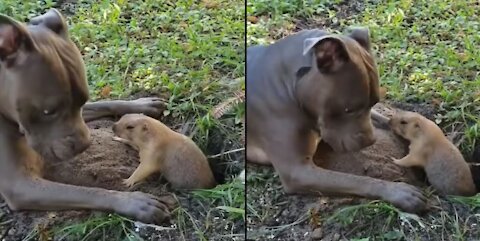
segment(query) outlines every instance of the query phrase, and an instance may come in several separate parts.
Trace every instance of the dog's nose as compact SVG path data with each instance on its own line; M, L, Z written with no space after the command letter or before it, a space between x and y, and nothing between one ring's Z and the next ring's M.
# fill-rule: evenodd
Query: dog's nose
M376 141L376 138L372 135L368 137L367 137L364 143L366 145L364 146L369 146L373 145Z
M90 138L85 138L87 139L82 139L77 141L74 145L74 152L77 153L81 153L87 149L90 146L91 142Z
M357 136L355 136L359 143L361 143L362 147L367 147L374 144L376 141L376 139L373 133L361 132L360 132L355 135Z
M90 146L91 142L90 132L88 128L86 126L83 128L79 128L79 130L73 135L71 139L73 142L73 152L76 154L82 153L84 151Z

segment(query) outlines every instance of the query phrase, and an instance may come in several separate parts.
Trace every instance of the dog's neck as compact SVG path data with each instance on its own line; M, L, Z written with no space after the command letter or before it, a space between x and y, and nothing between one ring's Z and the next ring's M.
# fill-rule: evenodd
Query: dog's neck
M11 91L14 84L8 77L8 71L5 67L0 65L0 114L5 118L10 121L14 121L18 120L18 116L17 116L15 111L14 110L14 103L15 99L12 95L13 92Z

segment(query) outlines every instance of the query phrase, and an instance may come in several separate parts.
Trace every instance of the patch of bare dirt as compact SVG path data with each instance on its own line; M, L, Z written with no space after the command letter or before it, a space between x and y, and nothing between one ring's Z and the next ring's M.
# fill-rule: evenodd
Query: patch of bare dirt
M128 178L138 165L138 153L126 145L112 140L113 134L111 128L113 120L99 120L88 123L92 138L92 144L86 151L70 161L63 162L48 166L49 173L45 177L51 180L69 184L124 191L128 189L121 183L123 179ZM8 220L8 223L0 225L0 240L9 241L21 240L39 225L48 228L57 225L65 225L90 216L92 212L84 211L46 212L19 212L13 213L4 205L0 211L0 223ZM130 191L141 191L157 195L161 195L173 192L179 201L181 207L189 213L197 224L202 225L206 222L212 222L212 218L216 216L215 224L210 226L206 233L217 234L225 233L225 227L229 226L234 233L242 233L244 226L243 222L232 224L225 221L221 213L213 212L210 217L206 217L206 212L213 207L211 202L195 199L190 193L173 190L159 174L154 174L144 182L134 187ZM193 225L188 225L184 231L185 237L176 229L164 231L156 231L152 228L143 228L138 232L147 240L193 240L197 238ZM175 224L175 216L171 223ZM220 168L220 171L225 171L225 168ZM212 169L219 171L218 167ZM222 146L221 142L216 144ZM5 233L3 237L1 232Z
M338 29L341 27L341 23L348 20L353 19L355 16L363 11L366 3L363 1L351 1L347 0L337 3L325 3L324 8L329 10L335 12L335 17L324 17L327 13L310 16L307 18L303 17L299 17L294 20L295 24L295 32L305 29L326 28L334 29Z

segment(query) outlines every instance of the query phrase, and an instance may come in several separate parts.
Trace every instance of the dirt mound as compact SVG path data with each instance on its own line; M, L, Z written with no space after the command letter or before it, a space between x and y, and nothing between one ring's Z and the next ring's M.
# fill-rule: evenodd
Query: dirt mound
M108 120L100 120L91 122L87 124L91 130L92 144L86 151L69 161L56 163L47 167L49 171L46 173L45 178L54 181L75 185L106 188L116 190L126 190L126 187L122 184L122 180L128 178L139 164L139 157L137 152L125 144L112 140L113 134L111 127L114 121ZM164 182L159 180L149 184L156 187L150 190L155 190L158 195L166 192ZM154 175L150 178L158 179L159 175Z
M424 178L423 172L419 169L405 168L394 164L390 158L391 157L400 159L408 153L408 142L392 133L391 131L375 127L374 132L377 140L374 145L368 147L358 152L350 153L335 153L326 143L322 142L318 145L314 160L317 165L326 169L359 175L368 176L390 181L400 181L419 186L423 184ZM393 110L388 106L381 104L377 104L373 108L386 116L391 116Z
M121 183L121 179L126 178L132 173L138 163L138 157L135 151L123 144L112 140L113 134L109 127L112 121L97 121L88 124L91 130L92 142L91 146L83 153L71 160L58 163L48 166L45 178L50 180L69 184L96 187L108 188L118 190L125 190Z

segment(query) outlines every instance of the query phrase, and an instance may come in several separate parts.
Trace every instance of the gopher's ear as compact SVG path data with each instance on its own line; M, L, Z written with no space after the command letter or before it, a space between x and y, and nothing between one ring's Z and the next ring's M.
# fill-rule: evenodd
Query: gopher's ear
M0 61L6 63L6 68L10 67L15 64L18 54L22 50L29 51L33 50L35 45L28 32L23 24L5 15L0 14Z
M143 125L142 123L142 131L148 131L148 126L145 122Z
M32 18L29 23L31 25L36 25L43 26L47 28L61 36L61 37L66 38L68 37L68 27L66 22L64 18L61 13L57 10L52 8L44 14L36 17Z
M328 35L317 38L311 38L305 39L304 44L303 53L304 55L308 54L311 50L314 52L314 57L316 61L316 64L320 72L327 74L337 71L342 66L349 60L349 56L344 43L340 38L334 35Z
M414 132L414 136L416 137L420 135L421 134L421 130L420 125L418 122L419 121L413 120L413 124L412 122Z
M364 27L351 27L346 30L350 33L349 34L348 36L355 40L365 49L368 51L370 51L371 46L369 29Z

